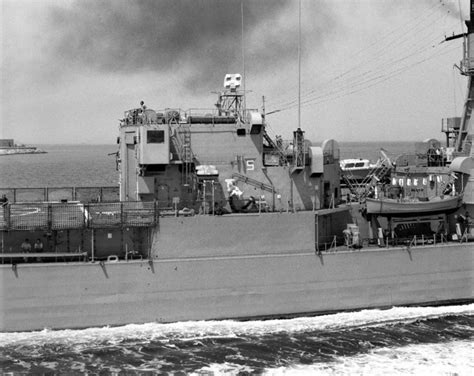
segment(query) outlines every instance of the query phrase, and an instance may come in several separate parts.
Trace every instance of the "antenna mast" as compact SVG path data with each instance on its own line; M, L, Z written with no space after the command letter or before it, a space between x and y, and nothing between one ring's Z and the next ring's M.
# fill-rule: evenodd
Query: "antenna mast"
M471 149L472 125L473 120L472 117L472 112L474 108L474 0L470 0L470 19L465 22L467 29L467 34L461 34L464 38L464 60L462 64L463 72L464 75L468 76L468 91L464 107L464 110L458 135L455 144L455 152L460 153L470 153Z
M246 98L245 94L246 86L246 79L245 62L245 58L244 37L244 13L243 0L241 0L241 38L242 50L243 80L243 90L244 94L243 99L243 113L245 117L246 105Z
M304 133L301 129L301 0L299 0L299 16L298 39L298 126L297 130L293 132L293 144L294 148L293 157L293 163L292 172L299 171L303 169L306 164L305 150L304 141Z
M301 0L299 0L299 26L298 31L299 29L298 40L298 128L301 128Z

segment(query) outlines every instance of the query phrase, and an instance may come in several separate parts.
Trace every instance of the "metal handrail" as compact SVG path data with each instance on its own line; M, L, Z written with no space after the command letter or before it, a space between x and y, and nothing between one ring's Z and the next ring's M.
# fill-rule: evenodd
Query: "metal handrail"
M4 194L8 199L10 203L33 202L66 201L80 201L84 203L95 202L117 202L119 195L119 186L113 186L81 187L69 186L65 186L63 187L50 187L20 188L14 187L4 188L0 188L0 196Z
M127 202L99 203L90 203L86 204L77 202L59 203L39 203L35 202L27 203L13 203L0 207L0 230L59 230L85 228L138 227L152 227L157 225L159 216L158 208L155 202Z

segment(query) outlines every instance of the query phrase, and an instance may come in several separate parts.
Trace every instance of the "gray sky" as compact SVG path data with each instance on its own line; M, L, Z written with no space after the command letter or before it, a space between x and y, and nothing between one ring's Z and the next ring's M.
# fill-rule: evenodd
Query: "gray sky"
M241 34L241 0L1 0L1 117L0 138L13 138L20 143L113 143L118 133L118 120L125 110L136 107L143 99L149 108L211 108L217 99L212 91L220 91L225 73L243 73ZM302 0L302 69L301 126L310 140L335 139L339 141L422 140L429 137L440 138L441 118L460 115L464 98L466 82L453 67L462 58L462 39L440 44L445 36L464 31L460 17L468 17L469 0ZM264 95L267 112L281 110L267 116L272 132L289 139L297 126L298 50L298 0L244 0L244 35L247 107L261 108Z

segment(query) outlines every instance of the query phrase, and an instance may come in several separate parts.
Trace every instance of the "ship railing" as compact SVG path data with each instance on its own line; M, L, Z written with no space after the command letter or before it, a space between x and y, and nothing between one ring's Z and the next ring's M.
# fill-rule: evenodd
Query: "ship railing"
M21 262L28 263L37 261L38 262L57 262L61 261L65 262L72 261L84 261L84 262L88 260L88 252L49 252L17 253L13 252L5 253L0 253L1 264L5 264L5 263L14 265Z
M442 234L438 234L426 235L424 234L414 235L410 237L388 237L384 239L385 247L394 246L405 246L409 248L418 246L433 245L440 244L444 244L449 242L448 235L441 233Z
M31 188L0 188L0 196L6 195L10 203L33 202L46 202L55 201L59 202L78 201L85 203L98 202L115 202L119 201L119 186L102 186L100 187L53 187Z
M425 246L450 243L448 235L441 233L442 234L424 235L415 235L411 237L384 237L382 242L378 242L378 248L401 247L405 247L408 249L419 246ZM375 243L375 239L361 239L361 247L355 247L347 244L344 237L334 236L319 237L319 242L315 244L316 249L316 253L329 252L335 252L341 249L352 250L357 250L365 248Z
M136 108L125 111L123 119L118 120L121 127L126 126L137 126L149 124L160 124L169 123L172 121L179 122L181 110L179 109L167 109L163 111L156 111L152 109L140 108Z
M158 224L158 209L155 202L126 202L104 203L92 203L86 204L78 202L58 203L39 203L35 202L27 203L15 203L0 207L0 230L6 231L13 230L61 230L86 228L151 227Z
M157 206L160 216L164 217L175 216L213 215L242 213L259 214L275 212L273 204L269 201L272 197L261 196L245 198L242 199L243 203L249 204L246 210L242 210L241 212L234 212L228 209L230 205L228 198L224 201L217 199L217 194L215 199L212 198L212 192L206 194L206 199L183 199L178 202L174 203L167 200L156 200ZM285 211L289 212L290 208Z
M194 117L201 118L206 118L210 119L215 118L215 122L217 123L228 118L237 119L238 115L237 111L233 109L227 109L221 108L220 110L216 108L191 108L183 112L184 118L186 118L190 123ZM246 108L247 113L252 112L258 112L258 109Z
M117 227L147 227L155 225L158 217L156 205L154 202L142 202L137 202L98 203L86 205L84 209L85 219L87 227L94 228Z
M316 251L319 254L323 252L333 252L337 251L338 247L345 244L344 236L340 236L334 235L333 236L329 236L319 237L319 241L315 243Z
M213 123L212 119L218 118L219 114L218 109L214 108L192 108L185 111L183 116L186 120L186 122L191 123L196 122L192 119L211 119L212 124Z
M221 108L220 110L215 108L193 108L184 110L179 108L170 108L156 111L151 109L135 108L124 112L124 117L118 121L121 127L128 126L137 126L149 124L157 124L202 123L210 123L214 124L231 123L235 123L239 118L243 120L242 111L229 108ZM246 109L247 112L258 111L257 109Z
M420 245L422 246L432 244L436 243L435 242L435 240L428 237L425 237L423 234L419 236L415 235L410 239L408 239L407 244L407 248L409 248Z

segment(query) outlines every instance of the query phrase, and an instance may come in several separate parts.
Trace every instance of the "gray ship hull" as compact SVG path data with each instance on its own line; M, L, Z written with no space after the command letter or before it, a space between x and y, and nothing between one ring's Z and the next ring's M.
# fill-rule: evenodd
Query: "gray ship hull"
M141 260L112 262L35 264L0 265L0 331L15 331L72 328L152 322L168 322L188 320L245 319L264 317L278 317L398 305L431 304L473 300L474 294L474 250L471 244L451 244L447 245L421 246L409 250L401 248L329 252L318 255L313 251L295 249L274 254L250 254L156 259L152 262Z

